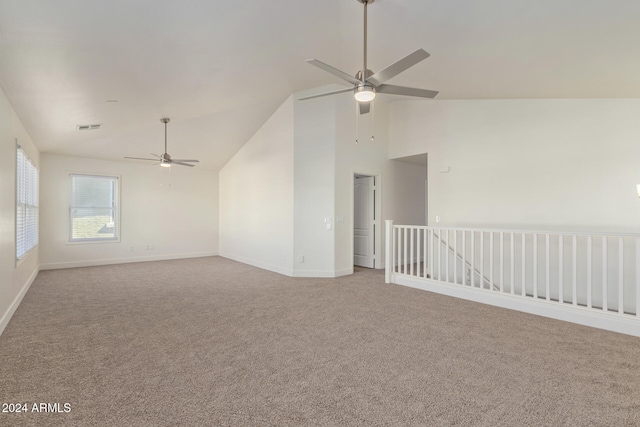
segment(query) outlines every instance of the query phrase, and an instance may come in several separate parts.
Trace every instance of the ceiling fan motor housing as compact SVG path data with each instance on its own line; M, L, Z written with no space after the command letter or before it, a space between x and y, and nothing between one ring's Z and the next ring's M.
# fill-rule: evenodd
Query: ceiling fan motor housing
M362 70L360 70L355 74L356 79L361 80L359 81L364 81L370 77L374 74L372 70L368 69L367 68L365 74L364 79L362 75Z
M369 112L368 104L376 97L376 93L409 96L424 98L434 98L438 93L437 91L392 85L385 82L430 56L424 49L418 49L383 69L375 73L367 67L367 6L375 0L356 0L364 5L363 46L363 60L361 70L356 73L354 77L336 68L316 59L307 60L308 63L344 80L353 85L354 96L359 105L360 114L365 114ZM304 100L351 91L349 88L340 90L335 90L315 95L298 98Z

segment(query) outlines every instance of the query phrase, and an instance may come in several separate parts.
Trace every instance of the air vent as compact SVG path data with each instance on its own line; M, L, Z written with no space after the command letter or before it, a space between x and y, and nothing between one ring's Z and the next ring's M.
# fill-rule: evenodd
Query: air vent
M77 128L79 130L96 130L101 128L101 124L91 124L89 125L78 125Z

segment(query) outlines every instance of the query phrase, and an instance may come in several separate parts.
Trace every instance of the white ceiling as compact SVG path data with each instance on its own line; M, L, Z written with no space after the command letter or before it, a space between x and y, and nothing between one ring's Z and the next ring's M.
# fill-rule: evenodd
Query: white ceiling
M41 152L120 160L125 156L146 157L147 153L163 151L164 135L161 117L169 117L169 151L174 157L201 159L199 167L214 170L222 167L292 92L341 81L303 62L314 57L354 75L362 63L362 5L355 0L282 0L243 2L236 0L121 0L99 1L75 0L1 0L0 5L0 86ZM640 2L629 0L377 0L369 6L369 68L377 71L420 47L433 55L391 81L396 84L439 90L438 99L487 98L599 98L640 97ZM101 131L77 131L76 125L102 123Z

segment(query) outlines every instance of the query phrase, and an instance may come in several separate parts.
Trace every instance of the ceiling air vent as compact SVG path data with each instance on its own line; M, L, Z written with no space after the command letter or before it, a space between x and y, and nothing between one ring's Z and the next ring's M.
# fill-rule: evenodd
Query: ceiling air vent
M79 130L96 130L101 128L101 124L91 124L89 125L78 125L77 128Z

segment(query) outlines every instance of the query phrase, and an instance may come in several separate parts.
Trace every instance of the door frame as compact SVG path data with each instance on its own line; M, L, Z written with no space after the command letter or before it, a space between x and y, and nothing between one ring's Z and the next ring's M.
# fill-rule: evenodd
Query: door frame
M353 240L354 232L355 202L354 181L356 177L373 177L375 184L374 211L375 220L374 221L374 254L375 256L374 269L384 269L384 257L382 244L382 240L384 232L382 228L382 174L377 172L365 171L358 171L352 170L351 176L350 195L350 213L350 246L351 262L353 263L355 249Z

